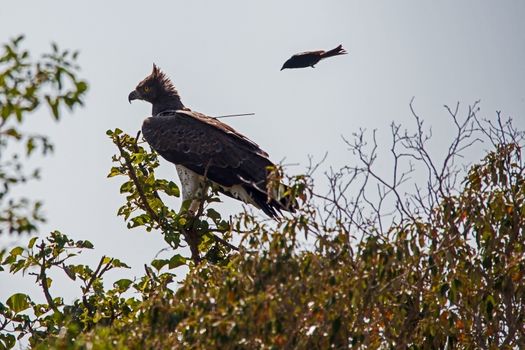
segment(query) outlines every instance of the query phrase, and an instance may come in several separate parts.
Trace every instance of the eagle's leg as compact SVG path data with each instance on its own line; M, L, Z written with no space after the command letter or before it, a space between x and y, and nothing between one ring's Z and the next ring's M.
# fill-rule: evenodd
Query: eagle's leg
M180 165L176 165L177 172L179 176L181 183L181 189L183 204L187 201L191 201L188 210L189 214L193 216L198 213L199 210L202 203L203 196L206 192L205 183L204 179L199 175L191 170L190 170L185 167Z
M200 199L193 199L188 209L188 211L193 217L198 212L202 202Z

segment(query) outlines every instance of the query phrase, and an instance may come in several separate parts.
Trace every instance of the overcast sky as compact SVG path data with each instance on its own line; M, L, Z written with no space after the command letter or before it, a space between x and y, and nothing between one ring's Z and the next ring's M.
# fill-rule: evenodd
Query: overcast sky
M210 115L255 112L256 116L224 120L265 148L273 160L299 164L288 171L296 173L303 171L309 155L319 159L328 151L325 167L346 164L350 158L341 139L362 128L380 130L387 136L390 122L413 126L408 102L415 96L414 107L437 137L432 147L439 153L451 137L449 120L442 105L460 103L463 111L476 100L481 100L481 116L491 119L500 109L504 116L512 116L521 129L525 128L525 1L348 1L153 1L92 1L78 2L50 0L46 1L3 1L0 10L0 37L3 42L22 33L27 35L23 45L35 54L47 51L52 40L61 47L80 50L81 76L89 80L90 88L85 107L70 115L66 112L60 124L52 122L44 109L33 115L28 126L50 136L56 147L55 154L42 160L32 160L30 164L43 166L43 180L19 190L18 194L44 200L48 223L42 226L42 235L56 228L76 239L89 239L96 249L78 261L94 263L103 254L119 258L132 266L133 270L111 275L109 279L141 275L143 264L149 262L165 245L160 234L127 229L122 219L114 214L124 201L118 190L121 180L106 178L115 149L105 134L106 130L118 127L134 135L150 111L150 104L138 102L128 105L127 95L149 72L154 61L171 77L188 107ZM349 54L321 62L313 69L278 71L284 61L296 52L332 48L342 43ZM16 278L0 272L0 301L4 300L15 291L30 291L36 288L31 278ZM50 291L71 298L79 293L70 282L58 278ZM174 168L162 161L159 176L176 179ZM216 206L226 216L240 211L238 205L228 203ZM179 201L170 204L178 209Z

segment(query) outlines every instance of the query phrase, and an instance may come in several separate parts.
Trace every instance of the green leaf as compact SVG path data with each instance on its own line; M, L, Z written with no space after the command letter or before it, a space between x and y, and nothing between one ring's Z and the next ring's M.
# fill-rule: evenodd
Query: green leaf
M221 215L215 210L211 208L207 210L207 216L213 220L215 222L219 221L221 219Z
M18 140L19 140L23 137L22 136L15 128L11 128L4 131L4 133L5 135L13 137Z
M76 275L71 266L65 266L64 264L63 269L69 278L73 280L76 280Z
M28 139L26 143L26 154L27 156L31 155L34 150L36 146L35 145L34 138L32 137Z
M22 247L17 247L13 248L10 252L10 256L16 257L17 256L23 253L24 252L24 248Z
M145 157L144 153L134 153L131 158L132 158L132 162L135 164L139 164L144 161L144 157Z
M11 256L6 257L4 261L0 264L4 265L8 265L14 263L16 260L16 258L17 257L9 255Z
M34 237L32 238L31 238L28 244L28 248L31 249L32 249L34 245L38 238L39 237Z
M76 244L76 247L80 248L93 249L94 247L94 246L90 241L86 240L82 241L78 241Z
M180 190L178 186L175 182L171 181L168 184L168 190L166 190L166 194L178 197L180 196Z
M46 94L45 98L51 110L52 114L55 119L55 120L59 120L60 116L59 107L59 102L58 98L52 98L51 96L47 95Z
M6 303L10 308L13 312L18 313L27 309L30 307L30 300L28 296L28 295L21 293L16 293L11 296L6 302Z
M169 264L169 260L165 259L156 259L151 262L151 265L157 269L157 271L160 271L165 265Z
M0 334L0 349L10 349L14 347L16 342L16 339L14 335L10 334Z
M155 181L155 185L161 190L165 192L166 194L170 196L179 197L180 195L180 191L177 185L173 181L169 181L161 179L159 179Z
M112 261L111 265L116 268L131 268L128 265L118 259L114 258Z
M76 86L78 93L81 93L86 91L88 87L87 83L83 81L78 81L80 82L77 82Z
M175 254L169 261L169 266L168 264L169 269L172 269L183 265L186 264L186 258L179 254Z
M119 167L112 167L108 175L106 176L109 178L120 175L122 175L122 173Z
M120 193L124 193L131 192L134 186L132 181L128 181L124 183L123 183L120 188Z
M122 279L115 281L113 284L113 286L119 290L119 292L123 292L127 290L133 282L129 279Z
M103 313L102 315L98 310L93 317L93 321L94 323L98 323L103 317Z
M127 226L130 228L132 228L144 225L145 224L151 222L151 219L149 215L147 214L142 214L138 216L131 219L131 221L130 225Z
M11 264L9 272L14 274L19 271L23 268L27 268L26 263L26 259L23 259L23 258Z

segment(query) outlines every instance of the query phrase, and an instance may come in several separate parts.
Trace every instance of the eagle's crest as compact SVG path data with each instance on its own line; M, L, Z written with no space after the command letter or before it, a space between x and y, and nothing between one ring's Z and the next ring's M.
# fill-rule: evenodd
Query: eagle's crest
M153 62L153 69L151 74L141 81L137 86L143 86L156 84L162 91L164 91L169 94L179 96L178 92L172 82L166 74L157 66Z

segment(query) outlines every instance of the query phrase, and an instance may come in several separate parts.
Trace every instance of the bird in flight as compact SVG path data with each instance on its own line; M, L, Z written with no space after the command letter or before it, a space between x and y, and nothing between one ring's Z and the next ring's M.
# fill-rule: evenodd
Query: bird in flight
M201 204L202 195L208 181L222 193L263 210L268 216L275 217L282 211L294 211L295 202L290 199L288 187L282 184L275 186L268 186L268 178L269 169L274 166L267 154L255 143L228 125L215 118L193 111L185 107L176 88L167 76L154 63L152 73L139 83L129 95L127 100L143 100L152 103L152 115L144 120L142 127L143 136L152 148L168 161L174 164L181 182L182 201L191 200L189 211L194 215Z
M340 55L347 54L346 50L342 48L342 45L340 45L332 50L326 51L322 50L316 51L310 51L299 53L294 55L285 62L281 69L281 71L284 69L297 68L314 67L319 61L326 58L335 56Z

